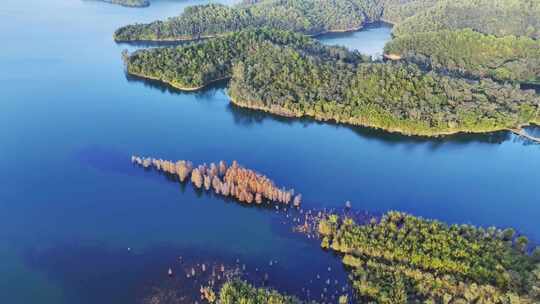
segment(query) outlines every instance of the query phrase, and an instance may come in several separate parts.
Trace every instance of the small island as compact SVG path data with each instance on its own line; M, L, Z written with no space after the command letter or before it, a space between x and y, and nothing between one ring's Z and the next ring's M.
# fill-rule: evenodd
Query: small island
M120 5L126 7L139 7L139 8L151 6L149 0L95 0L98 1L105 2L107 3Z

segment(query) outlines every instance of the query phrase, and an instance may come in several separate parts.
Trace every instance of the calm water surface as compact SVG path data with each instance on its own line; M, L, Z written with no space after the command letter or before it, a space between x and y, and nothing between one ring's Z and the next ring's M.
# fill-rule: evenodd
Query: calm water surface
M132 153L171 159L190 159L196 163L237 159L240 163L265 173L283 185L291 185L304 194L304 206L317 208L343 205L344 201L351 200L355 208L377 213L395 209L452 222L482 225L512 226L536 240L540 239L538 182L540 178L540 148L506 133L477 136L457 136L441 140L403 137L367 129L316 123L308 120L291 120L231 107L223 85L187 95L150 82L126 78L119 53L127 46L112 42L112 32L121 25L177 15L185 6L203 1L155 1L148 9L131 9L99 3L70 0L6 0L0 8L0 39L5 42L0 49L0 303L134 303L147 281L162 276L178 255L239 256L253 264L267 264L270 259L280 260L273 282L283 290L292 291L331 265L339 270L339 260L280 230L272 211L243 207L209 196L200 196L189 187L182 188L158 175L132 167L128 159ZM320 38L328 44L341 44L372 54L380 54L390 31L383 27L355 33Z

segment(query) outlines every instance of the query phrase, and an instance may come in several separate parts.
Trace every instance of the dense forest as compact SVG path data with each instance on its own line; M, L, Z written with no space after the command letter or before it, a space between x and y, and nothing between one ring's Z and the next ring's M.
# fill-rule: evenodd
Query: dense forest
M244 4L234 7L218 4L199 5L186 8L180 16L163 21L158 21L147 24L128 25L117 30L114 35L115 40L120 41L147 40L193 40L206 37L213 37L249 28L268 27L287 30L291 30L308 34L317 34L332 31L344 31L358 29L367 21L363 11L353 0L281 0L279 1L260 1L250 5Z
M242 61L249 50L254 50L263 41L267 41L277 45L287 45L307 54L314 54L327 60L337 60L350 63L370 60L355 52L349 52L345 48L324 46L319 42L304 35L287 31L263 29L243 31L218 38L203 41L185 46L147 49L137 51L125 58L128 73L165 82L177 88L187 90L200 88L213 81L231 77L233 61Z
M536 0L448 0L441 1L436 5L428 9L421 11L413 16L396 25L393 32L396 36L421 32L437 31L449 29L454 30L468 28L478 32L499 36L506 36L510 35L519 36L525 36L536 39L540 38L540 1Z
M398 54L405 59L441 72L451 72L458 76L481 78L488 77L501 81L524 82L538 82L540 78L540 42L526 37L505 36L500 38L475 32L470 29L452 31L446 30L435 32L429 32L400 36L386 44L385 49L386 53Z
M468 225L447 225L437 221L424 219L397 212L389 212L379 220L373 219L367 224L359 225L349 218L340 218L335 215L325 216L319 223L319 233L322 238L321 247L343 254L343 263L348 266L352 274L352 283L361 303L372 301L382 304L431 303L491 303L495 304L514 303L532 304L540 302L540 252L537 248L532 255L527 254L528 242L526 237L517 235L513 229L479 228Z
M330 62L311 55L303 54L289 47L268 44L253 51L244 60L234 65L229 91L233 103L245 107L267 111L281 115L298 117L307 116L322 120L331 120L342 123L367 126L413 135L439 135L460 132L486 132L519 126L538 121L540 98L531 91L525 91L508 84L502 85L487 79L471 81L445 76L433 72L425 73L414 64L394 63L362 63L356 66L337 61Z
M99 1L114 4L116 4L127 7L146 7L150 5L150 4L149 0L96 0Z
M382 21L388 22L393 24L397 24L401 22L407 18L412 16L420 12L432 7L436 4L445 0L384 0L380 1L383 8L382 17Z

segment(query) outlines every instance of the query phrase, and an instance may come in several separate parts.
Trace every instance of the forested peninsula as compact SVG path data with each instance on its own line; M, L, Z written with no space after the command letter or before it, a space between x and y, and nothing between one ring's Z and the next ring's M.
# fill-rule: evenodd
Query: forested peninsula
M398 55L403 59L443 73L449 72L458 77L481 78L492 78L499 81L506 81L527 83L536 83L540 81L540 41L525 37L508 36L502 37L482 34L469 29L455 31L447 30L420 33L399 36L386 44L385 53Z
M532 91L525 91L509 84L500 84L488 79L477 81L459 79L430 72L426 73L413 64L401 63L360 63L356 65L333 62L299 52L292 48L268 44L259 48L233 67L233 74L229 88L229 94L234 104L286 116L299 117L306 116L321 120L379 128L389 131L410 135L436 136L462 132L487 132L520 127L527 124L540 122L539 111L540 97Z
M425 9L435 4L436 0L354 0L261 0L257 1L245 1L235 6L229 6L217 4L199 5L186 8L180 16L145 24L128 25L117 30L114 35L115 41L168 41L195 40L203 38L215 37L250 28L270 27L278 29L289 30L310 35L317 35L330 32L354 31L360 29L366 24L386 20L390 22L396 22L406 18L421 9Z
M159 80L179 89L184 90L197 90L214 81L230 78L232 74L232 63L244 60L248 52L256 50L263 41L277 45L286 45L307 54L313 54L325 60L333 61L337 60L347 63L355 64L361 61L366 61L370 59L355 52L351 52L342 47L330 47L322 45L321 43L302 34L279 30L273 30L266 28L238 32L221 37L183 46L162 48L156 48L137 51L125 58L127 73L134 75L151 79Z
M97 0L95 1L107 2L105 3L115 4L127 7L148 7L150 4L149 0Z
M416 303L450 303L459 304L478 303L501 304L532 304L540 302L540 248L531 251L527 237L518 234L512 229L480 228L469 225L448 225L438 221L426 219L399 212L391 211L378 218L374 216L363 223L356 223L352 216L327 213L316 215L313 227L321 241L321 247L340 256L348 272L353 291L353 300L344 294L336 298L334 303L347 304L351 300L356 303L401 304ZM217 291L210 287L202 288L203 296L209 303L302 303L299 299L280 294L270 289L258 288L237 279L224 283Z
M520 90L518 86L497 83L489 79L471 80L460 79L434 72L426 72L413 63L373 62L357 53L338 47L327 47L313 39L301 34L277 30L260 29L251 31L244 31L188 45L171 48L159 48L138 51L126 57L128 73L165 82L181 89L198 89L215 80L230 78L229 93L233 103L239 106L261 110L284 116L299 117L307 116L320 120L372 127L410 135L436 136L462 132L489 132L519 127L540 121L539 114L540 97L532 92Z

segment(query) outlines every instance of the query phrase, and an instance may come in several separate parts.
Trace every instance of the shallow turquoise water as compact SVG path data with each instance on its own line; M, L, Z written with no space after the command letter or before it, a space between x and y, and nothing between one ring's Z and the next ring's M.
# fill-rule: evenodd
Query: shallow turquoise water
M377 213L395 209L452 222L515 227L536 240L540 239L539 215L540 146L528 144L507 133L473 136L456 136L442 140L403 137L372 130L317 123L309 120L292 120L240 109L229 105L225 89L219 86L201 92L185 94L151 83L128 79L124 73L120 53L126 46L112 42L112 32L121 25L177 15L185 6L203 1L155 1L148 9L131 9L94 2L63 0L6 0L0 9L0 39L5 42L0 49L0 260L0 303L133 303L150 277L154 278L171 264L176 255L203 250L209 255L242 257L256 265L278 258L281 267L275 278L291 290L330 265L340 265L337 259L278 230L273 212L238 206L210 196L200 196L188 186L184 189L158 175L132 167L128 159L131 154L148 155L170 159L188 159L197 163L237 159L240 163L266 173L280 184L293 186L304 195L304 205L308 207L343 206L344 201L351 200L355 208ZM351 34L320 38L329 44L339 43L375 54L389 36L389 29L380 28Z

